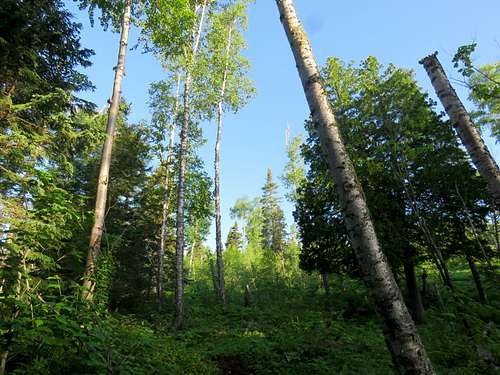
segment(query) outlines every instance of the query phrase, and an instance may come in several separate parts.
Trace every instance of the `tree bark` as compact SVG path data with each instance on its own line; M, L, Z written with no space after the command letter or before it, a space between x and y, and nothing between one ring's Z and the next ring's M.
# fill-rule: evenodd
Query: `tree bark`
M175 138L176 120L178 112L178 104L180 84L180 74L178 74L176 84L176 96L173 114L173 120L170 128L168 152L165 167L164 190L164 194L162 208L162 216L160 236L160 246L158 254L158 266L157 289L157 295L158 309L161 310L164 302L163 290L164 270L165 243L167 226L167 222L170 199L170 171L173 154L174 142Z
M131 12L131 0L126 0L125 5L121 28L120 44L117 65L115 71L115 76L111 101L108 113L106 136L102 151L100 168L99 172L95 208L95 218L90 237L89 248L83 280L83 286L82 299L90 301L93 299L95 284L93 279L94 275L96 262L100 254L101 248L101 242L104 225L108 186L109 173L111 162L112 150L116 129L116 123L119 112L119 108L121 96L121 88L125 65L125 58L127 49Z
M323 272L322 274L321 272L322 285L325 291L325 294L328 298L330 295L330 290L329 275L327 272Z
M486 182L489 190L492 195L496 208L500 210L500 170L476 128L471 118L450 83L437 57L437 51L435 53L424 58L420 62L424 67L439 98L453 125L456 130L458 135L477 169Z
M433 374L433 369L416 329L415 325L405 305L400 291L395 282L394 277L380 248L363 192L359 184L354 168L343 143L335 117L321 82L321 76L313 55L309 41L297 17L293 0L276 0L282 22L293 52L304 90L329 167L340 202L350 240L364 274L366 283L374 298L377 310L384 323L384 334L395 366L401 374Z
M176 264L175 297L175 321L174 325L177 330L182 330L184 325L184 298L183 294L184 288L183 265L184 255L184 233L185 225L184 221L185 185L185 179L187 163L188 145L188 136L190 117L190 92L192 80L192 71L195 61L202 30L206 8L208 0L205 0L202 6L200 19L197 31L195 35L192 51L190 65L186 70L186 78L184 84L184 90L183 94L184 106L183 121L180 136L180 147L178 159L179 164L178 185L176 225Z
M325 291L325 310L328 316L327 318L328 320L327 324L329 325L331 322L331 314L332 310L331 299L331 292L329 278L329 273L325 272L322 272L321 275L322 285Z
M248 307L252 305L253 303L253 297L250 288L248 284L245 285L244 294L244 306Z
M209 262L212 280L214 291L217 298L219 298L220 294L218 290L219 284L216 271L214 265L213 260L210 256Z
M424 269L421 276L422 282L421 297L424 298L426 297L427 293L427 283L428 275L426 270Z
M497 213L497 211L494 207L493 209L492 216L493 220L494 234L496 249L497 255L499 255L500 253L500 242L498 226Z
M217 265L219 288L218 286L219 295L223 305L223 309L227 311L227 302L225 290L225 284L223 258L222 255L223 249L221 229L220 189L220 147L222 132L223 108L228 72L228 62L230 51L232 38L232 25L228 31L228 36L225 56L226 60L221 87L219 102L217 103L218 113L218 122L215 146L214 167L214 197L215 213L216 235L216 249Z
M414 263L413 259L409 256L405 255L405 259L403 265L405 275L405 279L410 303L410 308L414 321L418 324L425 322L425 312L420 291L418 287L417 280Z
M471 255L467 253L466 254L466 258L469 265L478 294L480 301L482 304L486 304L488 301L487 296L483 288L479 272L477 269L476 265Z

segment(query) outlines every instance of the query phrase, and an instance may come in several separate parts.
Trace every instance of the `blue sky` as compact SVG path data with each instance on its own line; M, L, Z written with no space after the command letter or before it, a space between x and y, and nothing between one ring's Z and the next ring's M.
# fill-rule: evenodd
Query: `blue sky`
M500 4L499 0L478 0L473 4L465 0L423 0L415 1L393 0L356 0L346 1L324 0L296 0L297 11L310 38L318 63L322 65L328 56L336 56L346 61L359 61L373 54L384 66L390 63L414 70L417 81L437 101L427 76L418 61L427 54L439 50L439 57L449 76L459 78L453 69L451 59L458 46L474 42L479 43L474 58L477 65L500 60L500 30L498 19ZM253 64L250 74L256 85L257 95L238 115L226 115L221 150L222 219L224 240L231 223L228 211L237 198L244 196L254 197L260 195L267 168L272 168L275 177L281 174L286 161L285 144L285 128L289 125L293 136L303 132L303 124L309 113L292 55L282 27L274 0L257 0L250 8L249 26L246 36L249 47L245 54ZM67 6L83 26L82 45L95 51L94 64L86 72L96 87L95 91L83 95L101 107L105 106L107 98L112 94L113 68L116 62L119 35L103 31L97 23L94 28L90 27L87 13L78 10L72 1L67 0ZM148 95L149 83L164 78L164 73L153 57L136 49L127 53L126 70L122 91L125 98L132 103L131 121L149 120ZM215 136L215 123L202 125L208 142L201 151L208 173L213 176L213 147ZM487 137L487 144L497 161L500 157L500 147ZM288 221L292 222L292 205L282 200ZM138 29L132 28L130 47L137 41ZM456 87L464 102L468 92ZM213 246L213 234L208 238L208 245Z

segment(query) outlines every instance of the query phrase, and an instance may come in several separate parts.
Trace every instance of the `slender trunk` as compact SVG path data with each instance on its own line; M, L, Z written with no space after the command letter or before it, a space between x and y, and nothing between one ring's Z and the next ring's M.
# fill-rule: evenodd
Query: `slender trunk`
M221 301L223 305L223 309L227 311L227 302L225 290L225 284L223 258L222 255L223 249L221 229L220 191L220 147L222 132L223 109L223 105L226 87L228 71L228 63L230 52L232 37L232 24L228 31L228 36L225 56L226 60L221 87L219 102L217 103L218 111L218 123L215 147L214 166L214 195L215 213L216 235L216 246L217 266L219 286L218 288Z
M213 259L210 257L209 261L211 274L214 291L217 298L220 296L219 289L218 291L219 284L216 271L214 266Z
M496 208L500 210L500 170L476 128L472 120L449 81L437 57L437 51L435 53L424 58L420 62L424 67L438 96L454 127L463 144L470 156L472 161L487 184L489 190L492 195Z
M109 173L110 168L113 143L115 134L117 117L118 117L122 82L125 66L125 59L128 41L131 12L131 0L126 0L125 5L121 29L121 34L118 61L115 72L115 76L112 96L108 114L106 137L103 147L100 166L97 189L95 208L95 219L90 238L89 248L83 280L83 290L82 295L83 299L91 301L93 297L95 285L93 278L97 259L100 255L102 234L104 225L107 196Z
M399 172L402 181L406 180L408 182L403 184L404 191L408 198L410 206L417 219L417 225L422 232L426 241L430 247L430 255L434 262L444 284L450 288L453 292L454 288L453 283L445 260L440 249L437 245L433 234L429 228L426 220L416 202L416 194L408 174L407 168L403 169L399 163L395 160L395 167L398 174ZM403 150L400 152L404 159L407 159Z
M194 240L191 246L190 254L189 267L189 275L194 277L194 270L193 266L194 254L195 246L196 242Z
M321 272L322 285L325 291L325 294L328 298L330 295L330 290L329 275L327 272L323 272L322 274Z
M306 96L340 201L350 240L364 274L366 282L374 298L377 310L384 323L384 334L396 368L402 374L432 374L433 370L413 321L405 305L400 291L395 282L394 277L380 248L366 202L351 161L345 149L335 117L321 82L321 76L313 55L309 41L296 15L293 0L276 0L282 22L292 49Z
M493 210L493 217L494 231L494 235L496 247L497 256L498 255L500 254L500 241L498 228L497 211L494 207Z
M466 254L466 258L469 265L478 294L480 301L482 304L486 304L488 300L487 301L487 296L483 288L479 272L477 269L476 265L471 255L467 253Z
M190 64L186 70L186 78L184 84L184 94L183 92L184 107L183 120L180 137L180 147L178 159L179 164L178 185L176 225L176 266L175 307L176 311L175 316L175 328L182 331L184 324L184 298L183 294L184 286L183 271L184 249L184 229L185 225L184 221L185 185L185 179L187 163L188 145L188 136L190 117L190 92L192 80L192 70L194 66L199 43L208 0L205 0L202 7L200 19L197 31L194 40Z
M467 206L465 201L460 193L457 185L455 183L455 188L458 196L463 206L464 212L466 216L472 231L477 244L483 255L484 260L487 262L489 268L491 269L493 268L490 259L485 250L480 240L478 232L474 223L472 219L472 216ZM465 227L464 225L464 229L465 231Z
M410 310L412 314L413 319L417 324L425 322L425 312L424 307L422 301L422 297L419 290L415 270L414 262L411 256L405 255L405 259L403 265L405 275L405 279L410 303Z
M426 270L424 269L421 276L422 282L421 297L424 298L426 297L427 293L427 281L428 275Z
M431 250L430 253L431 257L433 260L444 284L448 287L453 291L454 287L448 268L446 261L444 258L440 249L437 245L433 234L429 228L425 219L415 202L415 193L411 184L408 188L405 184L405 189L410 199L412 209L417 216L417 222L418 226L421 230Z
M162 211L162 216L160 236L160 246L158 254L157 300L158 304L158 309L161 311L164 300L163 290L164 270L165 242L166 239L167 223L170 199L170 166L173 156L173 152L175 136L176 120L178 111L178 107L180 83L180 75L178 73L176 83L176 96L173 114L173 120L170 126L169 142L168 151L165 167L165 176L163 184L164 192Z
M325 272L322 272L321 275L322 285L325 291L324 302L325 313L326 317L325 318L327 327L331 327L332 317L332 306L330 286L329 277L329 273Z

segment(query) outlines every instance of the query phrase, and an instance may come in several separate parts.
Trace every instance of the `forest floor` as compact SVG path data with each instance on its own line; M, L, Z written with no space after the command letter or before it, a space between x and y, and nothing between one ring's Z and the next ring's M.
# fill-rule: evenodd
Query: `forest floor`
M293 287L282 281L262 283L253 295L253 305L245 308L243 293L229 288L230 308L225 314L216 303L213 291L203 282L193 283L186 288L186 306L187 326L183 332L174 334L175 340L188 350L195 352L213 366L213 373L237 374L392 374L393 370L390 356L386 348L381 328L365 288L359 281L345 279L343 291L337 279L332 280L332 292L329 309L318 278L305 275L300 283L295 280ZM438 374L475 374L500 373L493 368L500 362L500 289L484 277L490 304L482 305L478 302L470 273L461 262L452 265L453 279L460 293L458 297L459 303L454 303L452 295L435 280L431 280L431 296L427 300L427 321L417 327ZM172 336L169 313L152 316L152 323L156 331ZM471 329L467 330L463 323L464 317Z
M69 298L39 305L46 312L35 320L29 315L18 319L12 328L14 335L11 342L6 374L81 374L158 375L198 374L203 375L320 374L394 374L391 359L386 347L380 324L365 287L361 282L345 277L342 284L337 276L331 277L331 297L327 300L318 276L295 272L287 279L271 273L260 272L247 274L232 267L227 274L229 309L225 313L216 299L209 279L190 281L186 287L186 326L182 332L172 330L173 314L171 303L166 303L165 311L159 312L152 302L147 310L133 313L121 311L110 314L106 308L91 310ZM427 321L417 327L438 375L500 374L500 288L492 280L496 278L480 267L490 303L485 305L479 304L470 273L463 262L453 262L450 267L456 288L459 292L454 298L433 273L429 275L426 303ZM251 284L253 304L244 306L243 285Z

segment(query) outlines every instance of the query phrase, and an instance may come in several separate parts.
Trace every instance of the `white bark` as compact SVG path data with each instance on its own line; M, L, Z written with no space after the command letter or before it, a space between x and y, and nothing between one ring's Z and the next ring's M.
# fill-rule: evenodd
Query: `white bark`
M215 171L214 176L214 197L215 213L216 235L216 248L217 266L219 287L218 290L225 311L227 308L227 301L225 291L225 284L223 258L222 255L223 249L221 229L220 191L220 148L222 132L223 114L223 104L225 95L229 64L229 60L233 29L231 25L228 31L228 36L225 54L226 60L221 87L219 103L217 103L218 113L218 123L215 147L214 168Z
M202 7L197 31L195 35L191 57L190 65L186 70L186 76L183 95L184 105L183 122L180 137L179 166L178 184L177 211L176 219L177 223L176 234L176 271L175 304L176 308L175 321L175 328L182 331L184 324L184 300L183 293L184 289L183 266L185 241L184 236L185 225L184 221L185 185L185 177L187 164L188 142L188 136L190 117L190 91L192 80L192 70L195 64L197 52L201 36L208 0L205 0Z
M125 5L121 28L120 44L117 65L115 71L115 76L111 101L108 113L106 136L102 152L98 181L95 208L95 219L90 238L89 248L83 280L83 287L82 298L86 300L92 300L95 287L95 283L93 279L96 261L100 254L101 241L104 225L108 186L109 173L111 162L112 150L116 129L116 123L119 112L119 107L121 95L121 88L125 65L125 59L127 48L130 24L131 10L131 0L126 0Z
M433 370L415 326L403 301L401 294L386 260L380 248L366 202L351 161L345 149L334 114L321 82L321 77L308 39L296 15L293 0L276 0L281 20L288 38L311 112L341 204L350 240L364 274L366 282L374 298L377 310L384 323L384 332L395 366L401 374L432 374Z
M420 62L424 67L439 98L445 110L450 118L452 124L477 169L486 182L489 190L492 195L496 208L500 210L500 170L476 128L472 120L449 81L437 57L437 51L435 53L424 58Z
M164 193L162 208L162 216L160 236L160 246L158 254L157 300L159 310L161 310L163 303L163 290L164 268L165 242L166 238L167 222L170 199L170 171L173 155L173 151L175 136L176 122L178 111L180 80L180 75L178 73L176 83L176 92L174 108L172 116L173 120L170 126L169 143L167 156L165 166L165 175L163 183Z

